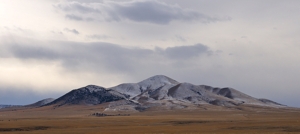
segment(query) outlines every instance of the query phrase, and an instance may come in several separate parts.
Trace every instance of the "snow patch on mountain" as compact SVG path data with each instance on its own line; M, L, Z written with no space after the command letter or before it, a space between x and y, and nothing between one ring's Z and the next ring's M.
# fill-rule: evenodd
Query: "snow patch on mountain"
M175 85L180 83L166 76L162 75L157 75L152 77L151 77L138 83L138 84L141 88L142 92L148 89L157 89L163 86L168 85Z

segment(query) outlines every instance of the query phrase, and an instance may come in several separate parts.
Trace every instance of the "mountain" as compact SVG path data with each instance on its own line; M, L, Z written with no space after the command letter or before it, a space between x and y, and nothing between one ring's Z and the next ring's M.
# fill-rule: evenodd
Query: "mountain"
M59 98L45 105L58 107L70 105L90 105L107 104L105 111L143 111L149 109L174 109L193 108L197 108L200 106L211 106L234 107L247 105L267 107L285 107L285 106L270 100L264 99L259 99L252 97L232 88L217 88L205 85L196 85L188 83L181 83L166 76L162 75L157 75L136 83L126 83L118 85L114 87L108 88L92 85L73 90Z

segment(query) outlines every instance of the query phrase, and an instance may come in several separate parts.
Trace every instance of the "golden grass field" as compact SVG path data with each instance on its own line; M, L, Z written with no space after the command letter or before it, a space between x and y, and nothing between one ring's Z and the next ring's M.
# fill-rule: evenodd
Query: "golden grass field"
M126 133L130 134L134 133L145 134L154 134L177 133L189 134L216 133L226 133L230 134L235 133L247 133L251 134L256 133L268 133L272 134L283 133L300 133L300 110L296 109L280 109L264 108L242 107L241 110L233 109L213 108L206 110L187 110L149 111L138 113L131 113L130 116L112 116L100 117L90 116L93 112L102 111L104 107L100 106L68 106L59 108L46 107L26 109L22 108L0 110L0 134L5 133L10 134L14 133L29 134L39 133L50 134L62 133L69 134L113 134Z

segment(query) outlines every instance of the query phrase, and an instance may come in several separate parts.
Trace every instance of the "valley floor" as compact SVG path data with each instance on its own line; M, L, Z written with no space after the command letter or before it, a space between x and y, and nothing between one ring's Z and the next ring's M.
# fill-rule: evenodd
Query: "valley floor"
M211 110L188 110L156 111L149 111L138 113L134 113L129 116L111 116L99 117L91 116L90 114L102 108L98 107L90 107L73 107L57 109L43 108L21 109L0 110L0 133L8 133L6 134L19 133L24 134L28 133L32 134L37 133L51 134L55 133L78 134L96 134L100 133L103 134L107 133L112 134L128 133L153 134L178 133L190 134L207 133L250 133L248 134L257 133L300 133L300 110L281 110L273 109L238 111L240 110Z

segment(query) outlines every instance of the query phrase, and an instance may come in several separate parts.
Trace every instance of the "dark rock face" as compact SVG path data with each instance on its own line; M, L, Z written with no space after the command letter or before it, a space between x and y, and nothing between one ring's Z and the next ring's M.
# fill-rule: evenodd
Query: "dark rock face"
M73 90L61 97L50 103L48 105L57 104L60 106L68 104L68 105L77 104L82 104L93 105L100 104L106 102L116 101L118 100L125 99L121 96L120 96L113 94L108 90L102 87L91 85L79 89Z

